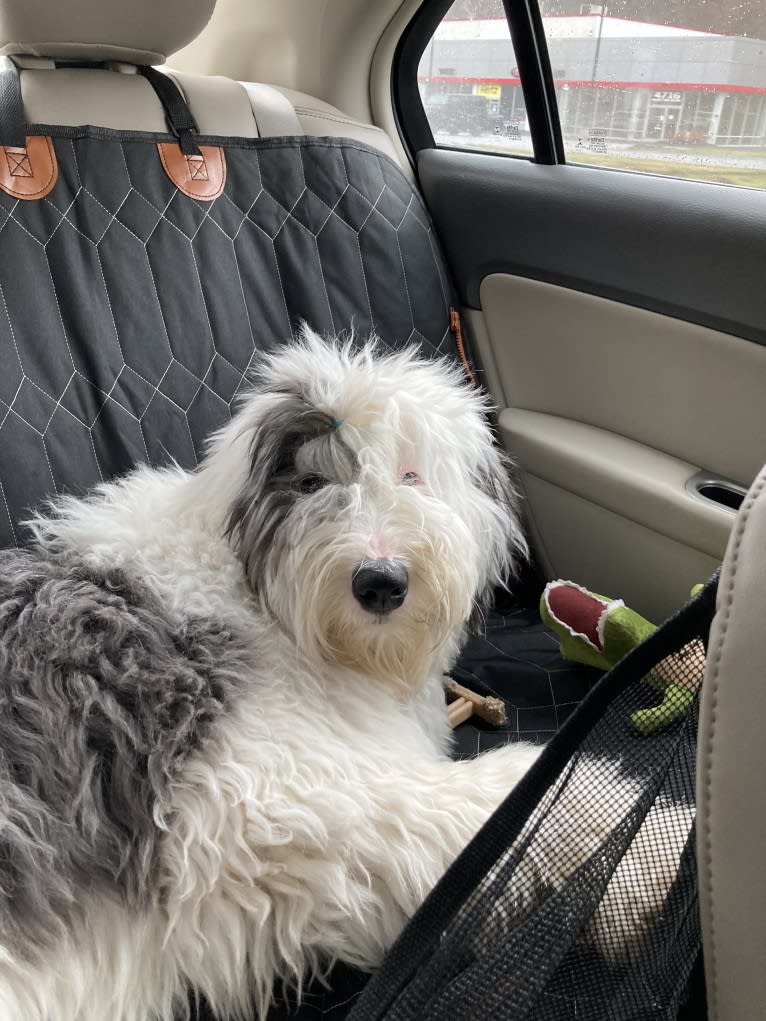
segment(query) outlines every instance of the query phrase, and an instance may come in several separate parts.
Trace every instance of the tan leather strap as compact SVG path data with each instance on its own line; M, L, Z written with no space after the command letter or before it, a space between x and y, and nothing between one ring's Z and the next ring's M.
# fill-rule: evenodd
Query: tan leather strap
M26 136L26 146L0 146L0 189L17 199L28 200L40 199L47 195L54 187L58 177L58 166L51 139L47 136Z
M220 147L206 146L199 146L199 154L186 156L177 142L157 143L161 162L169 178L184 195L200 200L211 201L219 197L223 191L226 179L226 165L224 153Z

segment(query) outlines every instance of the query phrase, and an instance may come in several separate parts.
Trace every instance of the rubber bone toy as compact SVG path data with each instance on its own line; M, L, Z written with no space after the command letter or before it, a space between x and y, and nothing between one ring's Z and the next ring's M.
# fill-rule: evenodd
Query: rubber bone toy
M544 623L556 633L560 642L561 655L566 659L608 670L628 652L656 630L656 626L626 606L622 600L613 600L597 594L568 581L556 580L547 585L541 598L540 611ZM701 684L705 665L705 651L702 642L697 639L660 662L646 679L664 694L660 705L634 712L631 716L632 723L642 734L650 734L679 720L689 709Z

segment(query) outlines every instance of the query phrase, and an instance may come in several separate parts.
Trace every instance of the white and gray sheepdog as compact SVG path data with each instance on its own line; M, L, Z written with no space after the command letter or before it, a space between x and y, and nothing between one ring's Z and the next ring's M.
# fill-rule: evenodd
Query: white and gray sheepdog
M299 343L264 359L255 386L233 421L216 435L199 470L141 468L120 481L102 485L86 500L64 499L31 523L35 545L0 556L0 1021L167 1021L184 1008L191 985L224 1017L250 1017L254 997L264 1016L277 978L297 986L333 959L372 969L441 875L535 759L536 749L519 743L464 762L451 762L441 677L456 657L471 618L480 618L488 598L525 550L506 464L491 438L484 399L466 386L455 366L322 341L307 331Z

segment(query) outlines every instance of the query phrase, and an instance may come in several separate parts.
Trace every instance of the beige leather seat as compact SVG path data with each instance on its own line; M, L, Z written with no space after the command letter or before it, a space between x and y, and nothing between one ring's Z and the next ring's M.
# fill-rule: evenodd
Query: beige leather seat
M99 0L61 0L47 5L31 4L24 0L4 0L0 7L0 53L13 58L21 70L21 87L27 121L31 124L90 125L116 129L158 132L166 130L164 114L153 88L136 70L137 65L159 65L203 30L213 11L216 0L138 0L123 6ZM377 147L396 160L397 154L388 136L376 126L358 123L332 106L299 92L253 83L240 83L221 77L195 75L163 68L175 81L193 113L202 134L248 137L287 135L340 135L357 139ZM67 61L105 62L103 67L61 67Z
M701 912L710 1021L759 1021L766 1017L766 704L766 676L764 634L766 626L766 466L754 481L740 511L728 545L718 590L717 611L711 631L701 709L697 777L697 831Z

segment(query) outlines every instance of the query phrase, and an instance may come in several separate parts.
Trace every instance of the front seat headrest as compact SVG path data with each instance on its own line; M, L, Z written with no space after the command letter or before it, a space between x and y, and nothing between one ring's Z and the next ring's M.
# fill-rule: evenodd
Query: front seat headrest
M216 0L87 0L0 0L0 54L9 56L20 54L66 60L111 61L153 65L163 63L168 55L183 47L198 35L211 17Z

